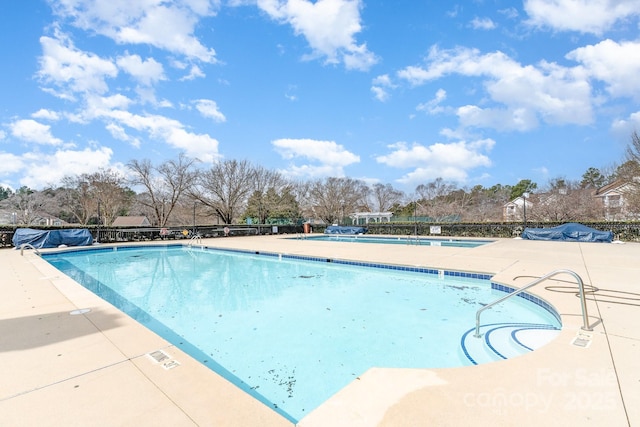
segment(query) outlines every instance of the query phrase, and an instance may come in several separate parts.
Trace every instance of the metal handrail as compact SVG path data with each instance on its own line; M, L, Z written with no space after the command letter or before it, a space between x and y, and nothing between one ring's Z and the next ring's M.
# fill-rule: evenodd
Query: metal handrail
M25 248L29 248L33 249L36 253L36 254L41 255L37 248L36 248L32 245L28 243L25 243L20 246L21 251L20 253L22 257Z
M476 315L476 324L474 337L479 338L481 337L480 330L480 316L483 311L509 298L519 294L532 287L558 274L568 274L573 276L576 280L578 285L582 311L583 323L582 330L589 331L593 331L588 322L588 315L583 282L580 276L576 273L570 270L564 269L560 269L549 273L518 289L496 300L477 310Z
M407 238L407 245L416 244L414 245L419 245L419 239L417 235L413 236L412 235L408 235ZM414 238L415 236L415 240L411 240Z
M191 236L189 243L188 242L188 246L192 246L192 245L194 242L194 240L198 242L196 243L202 244L202 239L200 235L198 234Z

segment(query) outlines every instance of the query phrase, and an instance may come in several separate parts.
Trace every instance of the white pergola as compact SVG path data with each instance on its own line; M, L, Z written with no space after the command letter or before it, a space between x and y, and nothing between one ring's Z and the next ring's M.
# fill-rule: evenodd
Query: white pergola
M390 222L393 215L393 212L357 212L350 215L350 218L352 218L355 224L361 224L361 220L364 220L364 224L368 224L371 221L378 223L385 222Z

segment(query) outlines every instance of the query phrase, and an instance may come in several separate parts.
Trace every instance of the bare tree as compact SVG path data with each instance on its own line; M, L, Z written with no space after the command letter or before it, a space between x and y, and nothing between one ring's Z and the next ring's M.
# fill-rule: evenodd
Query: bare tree
M310 218L314 216L313 202L311 196L311 181L296 181L291 183L290 192L297 202L299 206L301 215L306 218Z
M30 225L38 218L44 214L47 210L46 208L50 205L50 201L45 192L35 191L25 186L20 188L7 199L3 201L3 205L7 206L11 210L15 211L17 224Z
M59 197L68 212L82 224L87 224L91 218L98 214L100 209L100 222L107 225L111 224L117 215L127 210L132 202L133 192L125 187L125 180L123 176L112 170L102 170L92 174L83 174L76 176L67 176L63 178L63 188Z
M636 218L640 216L640 163L633 159L631 159L618 166L615 170L614 174L616 178L625 184L619 188L624 198L624 208L621 213L624 218L634 217ZM638 145L634 150L640 149L640 141L636 132L634 135L634 143ZM633 150L629 149L630 153Z
M465 221L479 222L492 221L502 221L504 216L503 211L503 207L508 201L512 190L512 186L497 184L487 189L480 185L475 186L468 191L466 196L460 194L458 203L461 208L461 212L462 216ZM458 191L452 194L458 194Z
M87 174L73 176L65 176L62 180L62 189L59 198L67 212L73 216L81 225L85 225L89 223L90 218L97 213L97 198L94 197L94 193Z
M349 178L341 178L331 177L324 180L318 180L311 182L309 190L309 194L315 215L330 224L334 223L348 215L362 209L366 205L369 190L366 184L361 181Z
M632 160L639 164L640 164L640 136L637 131L634 131L631 136L631 140L627 147L626 152L628 160Z
M563 178L555 178L550 180L545 189L539 194L531 196L532 205L527 212L530 218L540 221L556 221L560 222L575 221L585 221L597 219L601 216L601 210L597 201L593 196L591 188L582 188L582 184L577 182L567 180Z
M459 212L458 211L451 199L446 197L456 190L456 186L441 179L440 177L435 180L426 184L421 184L416 187L416 191L418 199L416 215L426 215L435 218L437 218Z
M372 211L383 212L389 211L393 206L401 203L406 195L403 192L394 188L391 184L385 184L377 183L372 186L370 191L372 202Z
M202 172L197 181L198 185L191 190L191 196L210 209L226 224L231 224L239 213L244 210L249 196L256 187L257 172L252 164L247 161L226 160L215 164L211 169Z
M197 160L189 158L182 154L175 160L166 161L157 166L153 166L149 160L133 160L126 165L133 172L132 185L142 186L145 191L137 197L137 202L153 214L155 222L159 227L165 227L172 212L181 199L194 186L196 175L193 169Z

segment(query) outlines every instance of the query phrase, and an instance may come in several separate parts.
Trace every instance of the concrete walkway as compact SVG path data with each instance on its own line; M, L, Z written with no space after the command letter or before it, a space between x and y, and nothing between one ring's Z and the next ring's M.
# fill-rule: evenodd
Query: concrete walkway
M279 235L204 240L203 245L358 260L495 274L494 281L518 287L555 269L572 269L598 291L588 294L588 306L593 333L581 331L581 310L572 278L565 275L534 288L532 292L552 303L562 316L563 328L558 337L548 345L524 356L478 366L446 369L394 369L372 368L299 422L299 426L439 426L640 425L640 263L640 244L600 244L501 240L476 248L425 247L288 240ZM0 426L291 426L291 423L50 266L32 251L0 250ZM574 345L577 336L585 346Z

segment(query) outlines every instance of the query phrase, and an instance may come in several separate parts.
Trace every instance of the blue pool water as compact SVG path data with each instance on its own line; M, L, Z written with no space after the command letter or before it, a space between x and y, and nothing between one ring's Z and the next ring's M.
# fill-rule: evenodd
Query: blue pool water
M42 257L68 275L294 422L300 419L371 367L433 368L471 365L459 347L461 338L474 325L476 309L504 294L492 289L487 278L480 275L461 277L388 268L376 268L330 262L293 259L285 256L245 253L173 245L129 248L106 248L46 254ZM547 311L527 301L517 298L484 312L483 323L514 321L558 325L558 320Z
M318 241L331 241L342 242L365 243L377 243L382 244L405 245L434 246L457 247L464 247L471 248L481 246L493 242L489 240L469 240L437 238L423 238L412 236L397 236L393 237L358 235L322 235L306 236L303 238ZM291 239L300 239L298 237Z

